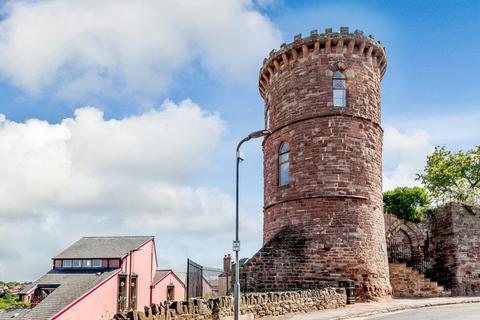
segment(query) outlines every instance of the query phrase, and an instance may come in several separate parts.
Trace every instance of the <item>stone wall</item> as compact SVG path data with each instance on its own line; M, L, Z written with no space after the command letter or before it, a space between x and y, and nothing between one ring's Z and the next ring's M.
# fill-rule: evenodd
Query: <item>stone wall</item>
M449 271L453 275L452 292L453 295L459 295L480 296L480 208L470 208L458 203L450 203L444 207L437 209L434 216L435 220L432 237L435 244L434 253L436 255L434 268L440 272Z
M241 314L243 319L247 318L250 319L271 316L285 315L291 313L306 312L327 309L334 309L346 306L346 296L344 288L323 288L325 289L286 292L254 293L242 294L241 299ZM150 307L146 307L144 312L130 312L126 315L116 315L114 319L147 320L168 320L172 319L187 320L220 320L233 319L233 297L227 296L208 300L198 299L192 299L187 302L167 302L164 304L154 304Z
M414 223L399 219L392 215L386 215L385 219L387 234L387 240L389 244L399 242L410 245L413 259L423 259L428 268L426 275L432 280L436 281L451 291L452 295L480 296L480 208L471 208L459 203L450 203L434 210L433 214L420 223Z
M402 263L392 263L389 265L390 271L390 280L393 290L394 297L424 297L430 297L449 296L448 292L445 292L443 287L439 286L436 282L431 281L422 274Z

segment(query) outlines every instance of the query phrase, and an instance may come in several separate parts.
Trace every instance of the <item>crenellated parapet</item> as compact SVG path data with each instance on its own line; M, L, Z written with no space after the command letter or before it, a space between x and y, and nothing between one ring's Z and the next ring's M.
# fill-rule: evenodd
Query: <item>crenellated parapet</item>
M288 44L283 42L278 51L274 49L269 53L269 57L264 59L262 68L260 69L259 82L259 89L261 94L265 99L265 92L266 86L274 74L298 60L306 58L310 55L326 54L327 55L355 55L364 58L373 68L378 70L382 78L387 66L386 51L381 42L375 40L373 35L365 36L363 31L357 30L350 34L348 27L341 27L339 32L333 32L331 28L327 28L324 33L319 33L318 30L312 30L309 37L305 38L300 34L294 36L294 41Z

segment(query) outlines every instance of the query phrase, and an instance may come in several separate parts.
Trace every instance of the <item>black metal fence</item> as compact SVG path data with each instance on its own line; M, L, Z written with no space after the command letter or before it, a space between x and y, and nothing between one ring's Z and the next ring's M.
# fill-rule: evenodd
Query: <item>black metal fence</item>
M202 297L203 295L203 267L197 263L196 263L189 259L187 259L187 275L186 279L187 285L187 300L191 298Z
M401 244L388 244L388 259L389 263L405 263L407 266L412 268L423 274L428 278L436 282L446 288L451 289L454 284L454 276L447 266L442 265L442 259L433 259L428 247L429 246L422 246L413 248L409 245Z
M219 282L219 275L222 274L223 270L218 268L203 266L195 262L190 259L187 259L187 272L186 276L187 294L187 301L189 298L208 297L217 294Z
M425 249L421 247L416 248L416 252L410 245L400 244L389 244L388 247L388 258L389 262L394 263L404 263L408 266L418 271L423 274L426 274L429 268L429 262L426 258Z

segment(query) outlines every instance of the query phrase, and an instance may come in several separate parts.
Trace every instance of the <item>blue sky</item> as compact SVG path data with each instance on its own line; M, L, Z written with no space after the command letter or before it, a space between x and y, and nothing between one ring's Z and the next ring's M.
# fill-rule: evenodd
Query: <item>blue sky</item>
M471 148L480 140L479 92L477 76L480 72L479 22L480 2L470 1L207 1L200 6L188 0L183 8L157 1L141 1L133 5L120 1L108 8L93 1L79 1L74 4L59 0L0 3L0 115L0 167L2 198L0 202L0 280L31 280L49 268L51 256L83 235L138 234L155 234L162 267L184 268L187 256L208 266L219 266L224 253L230 252L233 237L234 147L244 135L263 127L263 102L258 94L257 77L264 56L283 42L290 42L294 34L345 26L372 34L387 47L388 65L382 84L382 115L385 132L384 157L384 188L414 184L414 174L423 168L425 157L435 145L444 144L450 149ZM251 256L261 245L263 186L260 140L244 145L246 160L242 165L241 191L243 256ZM16 248L5 245L14 238Z

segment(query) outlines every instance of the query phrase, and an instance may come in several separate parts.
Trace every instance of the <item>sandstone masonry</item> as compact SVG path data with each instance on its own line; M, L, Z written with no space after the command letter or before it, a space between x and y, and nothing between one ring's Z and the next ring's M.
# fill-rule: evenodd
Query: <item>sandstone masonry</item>
M340 288L327 288L318 290L309 290L293 292L278 292L242 294L240 311L242 316L250 319L271 316L285 315L285 314L338 308L346 306L346 299L345 290ZM197 320L220 320L233 319L233 297L227 296L217 298L208 300L198 299L192 299L188 302L184 301L165 302L164 304L154 304L150 307L146 307L144 312L133 311L124 316L118 314L114 319L147 320L168 320L172 319Z
M389 265L390 269L390 280L393 290L393 295L396 297L403 297L407 298L416 297L420 297L424 298L429 297L434 297L449 296L449 292L446 292L443 287L427 278L416 270L409 267L402 263L392 263Z
M266 126L273 132L264 140L264 247L246 263L241 272L242 287L251 290L258 288L274 290L323 287L329 281L345 278L355 280L358 299L373 299L390 295L391 291L386 250L382 196L381 162L383 131L380 125L380 81L386 69L386 54L384 48L370 36L366 37L358 30L353 33L342 27L339 33L328 29L321 34L314 30L307 39L297 35L292 44L282 44L280 51L273 50L260 71L259 89L265 103ZM332 77L338 70L346 77L346 107L334 107ZM289 144L289 183L285 186L279 186L279 149L284 142Z
M452 295L480 296L480 208L472 208L459 203L450 203L442 207L435 209L432 215L428 217L423 221L418 223L410 222L397 218L393 215L387 215L385 220L389 247L400 244L410 250L411 260L414 262L423 260L427 268L426 276L450 290ZM391 274L392 284L402 276L398 274ZM395 270L391 269L390 273L399 273ZM410 287L415 285L410 283ZM417 282L416 286L421 285Z

